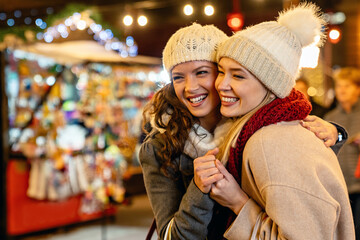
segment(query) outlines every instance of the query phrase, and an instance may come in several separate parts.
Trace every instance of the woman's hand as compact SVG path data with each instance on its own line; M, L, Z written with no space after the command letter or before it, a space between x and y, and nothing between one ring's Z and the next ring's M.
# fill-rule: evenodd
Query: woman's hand
M229 208L236 214L238 214L249 198L245 192L241 189L239 185L235 179L227 170L222 164L219 160L216 160L216 166L219 170L219 172L225 177L215 183L214 183L211 189L210 193L210 197L216 201L221 205Z
M211 188L212 184L224 178L223 177L223 176L219 171L215 164L216 157L214 156L219 152L219 148L215 148L215 149L209 151L202 157L196 158L194 161L194 181L197 187L204 193L209 193Z
M333 146L336 142L338 138L338 132L336 127L332 124L318 117L313 115L309 115L304 119L305 120L300 122L302 126L311 131L319 138L324 141L325 147L329 147Z

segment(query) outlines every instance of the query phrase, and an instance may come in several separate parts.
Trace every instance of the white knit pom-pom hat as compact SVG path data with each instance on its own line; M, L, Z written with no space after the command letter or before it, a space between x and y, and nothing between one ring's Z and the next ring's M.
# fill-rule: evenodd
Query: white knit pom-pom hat
M192 61L203 61L216 62L216 51L220 43L228 38L226 34L216 27L212 25L205 25L203 26L194 22L192 25L182 28L178 30L171 36L166 45L163 51L163 64L165 69L170 73L173 67L181 63Z
M300 72L299 64L302 51L302 48L315 42L317 36L321 38L319 45L323 43L325 36L322 30L326 23L323 19L318 7L311 3L304 3L280 13L277 21L270 21L261 23L247 28L236 33L227 40L223 42L219 48L217 55L218 63L222 57L227 57L236 61L248 70L254 75L271 91L281 99L289 95Z

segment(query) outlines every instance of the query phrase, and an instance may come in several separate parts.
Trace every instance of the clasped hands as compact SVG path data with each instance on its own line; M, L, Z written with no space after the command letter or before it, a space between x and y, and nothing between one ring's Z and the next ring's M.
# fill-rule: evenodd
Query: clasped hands
M215 158L219 151L217 147L215 149L208 151L207 154L194 160L194 181L197 186L203 193L210 194L210 197L223 206L230 208L237 215L243 206L249 198L245 192L241 188L237 182L218 159ZM319 138L323 140L326 147L329 147L335 144L338 135L336 127L332 124L316 116L309 116L301 122L301 125L314 133ZM360 134L355 138L354 143L359 144L360 140Z
M208 151L205 155L194 160L194 181L196 185L203 193L207 194L209 193L211 198L213 199L221 205L229 208L236 214L238 214L243 206L249 198L245 192L241 188L235 179L227 170L221 162L216 158L216 154L220 151L217 147L215 149Z

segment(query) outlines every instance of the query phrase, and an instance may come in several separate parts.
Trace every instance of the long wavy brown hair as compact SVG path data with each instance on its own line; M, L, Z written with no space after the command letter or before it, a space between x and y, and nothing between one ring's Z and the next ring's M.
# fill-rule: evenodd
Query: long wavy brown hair
M177 167L174 159L180 156L183 151L190 130L194 123L199 122L199 120L193 116L182 102L176 96L172 81L157 92L156 92L152 99L145 107L143 113L143 130L148 133L144 126L149 123L149 122L152 117L156 126L165 130L163 133L160 133L163 140L163 146L158 153L161 160L161 169L168 178L169 176L179 177L174 175ZM162 117L169 114L169 119L165 120Z

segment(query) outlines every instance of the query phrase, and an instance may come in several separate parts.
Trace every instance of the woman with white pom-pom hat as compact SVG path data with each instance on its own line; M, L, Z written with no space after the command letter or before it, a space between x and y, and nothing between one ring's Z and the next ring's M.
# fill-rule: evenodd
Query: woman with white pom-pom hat
M299 62L302 48L314 42L317 37L324 38L322 31L324 24L318 9L314 4L302 4L279 14L277 21L264 22L246 29L235 34L220 45L217 55L219 74L215 84L221 99L221 115L237 119L220 149L209 151L207 155L194 160L194 170L207 166L210 172L214 166L224 175L223 179L213 184L209 195L219 203L211 224L209 239L218 239L224 237L228 239L342 239L354 239L354 230L351 210L345 182L335 154L328 148L312 133L301 127L300 121L306 117L312 108L302 94L293 88L299 72ZM202 179L194 177L195 184L202 190Z

